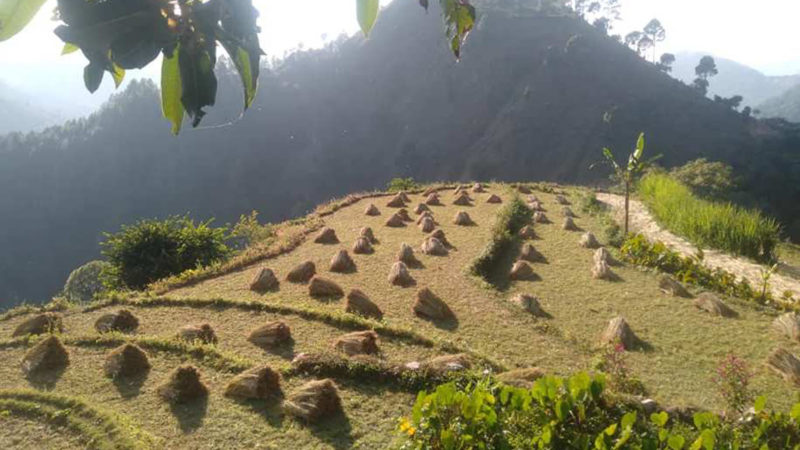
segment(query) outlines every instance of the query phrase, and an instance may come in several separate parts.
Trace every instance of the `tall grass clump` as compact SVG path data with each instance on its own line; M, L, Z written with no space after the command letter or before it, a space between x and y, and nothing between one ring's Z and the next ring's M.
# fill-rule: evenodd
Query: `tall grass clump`
M520 229L531 221L532 212L518 196L514 196L498 213L492 232L492 236L490 241L479 256L474 260L470 268L471 273L489 281L492 272L506 251L513 248L516 236Z
M729 203L719 203L701 199L694 196L689 188L677 180L665 174L651 173L642 179L639 185L640 196L649 209L662 224L672 231L685 237L697 245L726 251L732 254L746 256L761 262L772 262L775 257L775 250L779 241L780 227L774 219L765 217L759 211L745 209Z

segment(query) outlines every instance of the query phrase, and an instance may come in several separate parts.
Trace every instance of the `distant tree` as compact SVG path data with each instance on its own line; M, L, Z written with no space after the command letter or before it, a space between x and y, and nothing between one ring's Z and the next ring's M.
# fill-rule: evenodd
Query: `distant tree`
M698 65L696 66L695 71L697 77L694 81L693 86L705 96L708 91L709 84L708 78L718 74L718 70L714 58L708 55L702 57Z
M752 113L752 109L750 106L746 106L742 111L742 115L745 117L751 117Z
M613 27L614 22L619 21L621 17L620 8L621 10L620 0L570 0L566 4L572 8L579 17L587 21L600 30L607 34Z
M659 61L656 65L657 68L662 71L668 73L672 71L672 65L676 60L675 54L670 53L663 53Z
M659 20L654 18L644 27L643 31L645 35L649 38L652 44L653 53L652 54L652 61L655 65L656 61L656 51L657 43L664 41L666 38L666 32L663 26Z
M624 43L631 48L638 51L639 41L643 38L644 34L640 31L633 31L624 36Z
M689 162L684 165L671 170L670 175L689 187L697 194L705 197L716 198L722 198L729 193L737 188L739 181L735 175L731 166L723 162L709 161L705 158L700 158Z
M718 103L722 104L734 110L738 110L739 107L744 98L740 95L736 95L729 98L725 98L715 95L713 100Z

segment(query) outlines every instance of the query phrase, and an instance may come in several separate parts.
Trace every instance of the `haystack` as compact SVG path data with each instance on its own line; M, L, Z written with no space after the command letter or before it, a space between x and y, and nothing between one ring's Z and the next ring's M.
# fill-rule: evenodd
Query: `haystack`
M434 230L435 226L434 221L431 217L424 217L422 221L420 222L419 226L423 233L428 233Z
M618 316L610 321L606 329L601 336L600 340L601 344L612 345L621 344L625 350L633 350L640 346L642 342L634 333L623 317Z
M426 205L437 206L441 205L441 202L437 193L432 193L426 197L425 203Z
M522 194L531 194L531 192L530 188L524 185L519 185L517 188L518 192Z
M596 264L601 261L609 265L614 261L609 251L605 247L600 247L595 251L593 255L593 259Z
M96 330L101 333L114 331L127 332L132 332L138 327L139 323L138 319L128 310L122 309L115 313L105 314L98 318L94 325Z
M404 208L398 211L397 214L403 221L408 222L413 222L413 220L409 215L408 211Z
M345 306L345 312L377 320L381 320L383 318L383 314L380 308L363 292L357 289L353 289L348 293Z
M533 219L534 223L544 223L542 224L550 223L547 217L544 213L540 211L536 211L535 213L534 211Z
M522 309L536 316L544 316L545 314L540 305L539 300L535 297L530 295L524 294L519 294L513 297L512 297L510 301Z
M485 191L484 187L479 183L475 183L472 188L472 192L475 193L484 193Z
M596 260L592 269L592 279L608 280L612 278L612 272L607 262L603 260L598 260L597 262Z
M158 387L157 391L160 397L166 401L177 403L184 403L207 396L209 392L208 387L202 382L200 373L198 369L191 365L183 365L174 370L166 383Z
M434 256L446 256L448 253L446 246L438 239L429 235L423 242L421 246L421 250L423 254Z
M349 356L364 354L376 354L379 352L378 343L378 336L376 332L371 330L348 333L336 339L333 344L333 348L344 353Z
M436 222L433 216L433 213L429 211L424 211L417 219L416 224L419 225L427 218L431 219L433 222L435 226Z
M411 201L406 192L404 191L401 192L396 195L404 202L406 202L406 203Z
M534 239L536 238L536 234L533 226L529 225L525 225L525 226L521 228L519 232L519 236L523 239Z
M537 201L530 202L529 205L530 209L535 212L544 212L545 210L541 202L537 200Z
M394 208L400 208L405 207L405 201L404 201L402 196L398 194L393 197L386 205L386 206Z
M423 191L422 195L426 197L430 195L438 192L438 190L437 189L433 187L429 187Z
M354 254L371 254L374 250L369 239L365 237L359 237L354 244L352 250Z
M69 354L60 339L53 334L39 342L25 353L21 365L23 373L27 376L40 374L43 372L62 369L69 364Z
M335 230L329 227L324 227L317 235L314 240L315 243L326 244L334 244L339 243L339 239L336 235Z
M238 375L231 380L224 391L224 396L242 399L266 399L280 393L280 374L268 366L260 366L248 370Z
M669 295L687 298L691 298L692 296L690 292L682 285L670 276L668 275L663 275L659 280L659 289L663 292Z
M309 287L309 295L313 297L323 298L328 297L340 297L344 295L344 293L341 287L333 281L315 276L311 280Z
M218 342L218 339L212 326L208 323L201 323L199 324L192 324L182 327L178 332L178 339L190 342L197 342L205 344L214 344Z
M381 215L379 210L374 204L370 203L365 210L364 214L368 216L377 216Z
M430 209L426 204L422 203L421 203L417 205L418 206L414 209L414 213L418 215L422 214L423 212L430 211Z
M581 237L579 244L582 247L591 249L595 249L600 247L600 243L592 232L585 232Z
M555 196L556 202L561 205L568 205L571 203L566 199L567 198L563 195L560 194Z
M360 229L359 237L367 238L366 239L370 242L368 243L373 244L377 243L377 239L374 235L373 230L369 227L364 227Z
M402 217L395 213L387 220L385 224L387 227L391 227L395 228L404 227L405 223Z
M458 211L454 218L453 221L454 225L465 226L471 225L474 223L466 211Z
M145 352L139 347L133 344L127 343L113 350L106 356L104 366L104 372L107 377L115 378L124 377L134 377L148 371L151 366Z
M782 348L778 348L769 355L766 362L767 366L779 375L784 378L785 381L791 383L796 387L800 387L800 360L793 354Z
M487 199L487 203L493 204L497 204L502 203L502 199L498 196L494 194L491 194Z
M355 263L350 256L346 250L341 249L330 259L329 271L334 272L341 273L345 273L355 271L356 267Z
M694 302L695 307L699 309L707 312L714 316L718 316L727 318L736 317L737 313L723 302L722 300L712 293L707 292L699 295Z
M279 282L273 271L269 268L261 268L252 279L250 283L250 290L261 293L264 293L268 291L275 290L279 287Z
M461 353L459 354L452 354L435 357L422 363L421 366L422 369L436 374L442 374L447 372L467 370L472 367L471 357L467 354Z
M572 218L570 217L565 217L562 225L562 229L568 231L579 231L579 229Z
M531 262L542 262L545 260L544 256L533 247L530 243L525 243L521 249L519 257L520 260Z
M568 206L564 206L562 209L562 215L565 217L577 218L574 212Z
M45 312L36 315L24 321L16 327L12 335L12 337L22 336L31 334L36 335L48 333L63 332L64 329L63 324L62 315L54 312Z
M529 280L534 278L535 274L532 268L525 261L521 261L517 260L513 265L509 275L511 280Z
M790 339L796 341L800 341L800 316L796 313L790 312L781 315L774 320L772 324L773 328L786 336Z
M296 266L288 273L286 278L288 282L299 283L304 283L309 281L316 273L316 269L314 263L310 261L305 261Z
M285 413L309 423L314 423L318 421L335 415L341 413L341 402L336 384L330 379L324 379L309 382L292 392L283 404L283 409Z
M414 284L414 280L411 275L405 263L400 261L396 261L392 266L388 277L388 281L393 285L404 287L410 286Z
M430 237L438 239L446 247L450 247L450 244L446 237L445 232L441 229L436 229L436 230L429 234Z
M540 201L536 195L531 195L527 196L527 201L528 203L532 203L539 202Z
M545 376L545 372L541 369L533 367L535 368L524 368L507 371L496 375L497 380L508 385L524 389L530 389L535 381Z
M281 321L274 321L258 327L251 331L248 336L247 340L253 344L260 347L269 347L279 345L292 340L290 327L285 323Z
M471 200L467 193L463 191L453 200L453 204L456 205L463 206L467 206L471 204Z
M413 306L413 310L416 315L433 320L444 320L454 317L452 312L446 303L433 293L428 287L421 289L417 292L416 301Z

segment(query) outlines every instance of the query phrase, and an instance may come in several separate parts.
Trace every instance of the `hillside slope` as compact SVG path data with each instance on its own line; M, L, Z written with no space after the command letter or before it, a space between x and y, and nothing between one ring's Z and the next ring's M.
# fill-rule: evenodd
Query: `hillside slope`
M81 421L94 417L85 428L64 429L65 439L84 444L92 432L100 432L100 442L123 443L133 441L145 448L251 448L259 445L299 448L385 448L394 442L398 417L409 414L418 389L434 387L437 379L423 369L432 358L462 354L479 374L534 367L559 375L591 369L602 347L599 338L610 319L622 315L643 342L643 348L625 353L630 369L659 405L692 405L719 411L725 404L717 394L711 376L719 359L733 351L753 368L761 363L772 349L780 345L797 353L800 345L770 330L772 312L732 299L724 299L738 314L737 318L713 317L695 307L690 299L669 296L659 290L659 275L615 262L611 281L592 278L593 250L578 245L585 230L602 237L600 219L578 211L582 190L564 191L578 217L574 219L579 231L561 229L565 216L552 190L534 191L551 221L533 225L536 239L521 239L495 269L506 278L521 244L532 244L543 257L530 264L535 275L494 289L468 274L467 268L488 243L498 213L516 194L506 185L492 183L486 193L471 192L469 205L454 205L455 196L450 188L440 190L441 205L429 206L450 247L445 255L424 255L419 244L429 236L411 221L398 228L384 225L398 207L388 207L389 195L349 196L281 229L286 233L299 229L303 238L280 255L204 280L183 279L182 287L162 285L167 290L105 299L87 307L62 310L64 331L58 334L69 353L69 365L47 369L25 378L17 363L0 366L0 409L10 411L0 419L11 430L0 436L4 449L14 444L4 436L37 436L44 440L53 438L40 424L46 417L6 423L6 418L25 418L25 408L49 408L62 397L83 403L68 417ZM343 408L310 425L292 418L281 407L303 383L327 377L335 379ZM312 297L309 284L287 281L291 268L306 260L315 263L317 276L333 281L346 293L359 288L383 311L382 321L366 320L344 312L346 301L342 295ZM264 399L237 400L223 394L236 375L261 364L281 372L280 390ZM209 395L180 404L162 400L159 388L182 363L197 366ZM104 360L111 350L127 342L142 347L152 368L134 377L107 378L103 373ZM36 313L13 314L0 316L0 354L5 362L18 362L39 338L10 338L16 328ZM347 357L332 347L335 340L348 332L373 329L378 335L378 355ZM756 371L751 387L769 397L772 408L788 409L794 388L770 372ZM453 316L445 319L425 319L412 311L418 291L426 287L447 304ZM417 263L408 267L413 282L402 287L387 280L401 243L412 245ZM256 345L248 340L249 332L272 321L283 321L291 330L291 339L272 345ZM126 309L138 319L138 326L120 333L98 333L95 325L102 316ZM209 323L218 340L209 346L183 342L177 336L182 326ZM262 294L249 289L251 280L261 268L272 268L280 285ZM370 254L353 254L352 247L363 226L372 227L376 241ZM349 251L356 268L341 274L329 269L330 259L341 250ZM530 313L511 301L518 294L535 295L543 312ZM333 228L339 242L316 243L314 237L323 226ZM468 212L473 224L463 227L452 222L458 211ZM409 193L409 210L426 198L420 193ZM444 372L463 373L463 362L447 365ZM365 216L367 205L375 204L381 215ZM503 204L487 203L490 194L501 196ZM110 418L98 425L97 416Z
M156 87L151 82L135 83L95 116L28 136L12 136L0 142L0 190L10 193L0 199L0 207L12 217L0 236L0 297L11 301L45 299L58 290L71 269L97 256L100 234L141 218L189 212L198 219L213 217L225 224L256 208L263 219L275 221L301 214L321 200L352 191L380 187L394 176L411 176L419 180L456 179L539 179L586 183L606 180L607 173L587 170L605 145L621 152L630 147L640 131L648 133L648 153L663 153L666 166L701 156L729 161L745 179L754 199L789 222L798 216L794 167L781 158L798 133L751 120L703 98L583 22L566 16L546 17L485 9L460 62L454 61L442 37L441 20L434 4L428 15L414 2L393 2L383 13L368 41L359 36L340 40L323 50L297 53L264 73L258 100L242 118L236 75L222 68L219 101L200 130L186 130L177 140L168 134L168 125L160 118Z

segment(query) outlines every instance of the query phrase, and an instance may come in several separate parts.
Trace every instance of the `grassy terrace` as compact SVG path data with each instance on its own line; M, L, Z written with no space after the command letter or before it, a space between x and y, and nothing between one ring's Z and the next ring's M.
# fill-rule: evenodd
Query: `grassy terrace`
M508 202L513 194L507 185L491 185L487 194L470 194L475 200L472 206L454 206L450 190L441 193L443 205L430 207L453 248L446 257L426 256L418 250L425 234L412 223L402 229L383 226L393 209L386 206L388 196L359 200L317 220L336 230L340 244L323 245L306 238L290 251L192 285L112 304L64 312L64 339L71 356L70 366L46 385L33 384L23 377L18 364L28 345L6 341L1 345L0 390L37 389L54 394L77 398L101 410L115 413L114 419L139 446L274 448L382 448L392 443L397 417L408 413L416 395L392 383L372 382L353 376L337 376L345 414L315 426L305 426L281 414L279 401L237 402L221 396L225 386L237 370L229 369L237 364L265 363L283 369L297 353L330 353L333 339L354 329L378 328L382 359L388 363L418 361L465 349L507 368L538 367L559 375L592 368L598 337L610 319L620 313L653 349L629 353L629 364L653 397L662 404L694 405L718 410L722 405L711 380L717 362L732 351L756 368L755 388L780 409L791 405L795 390L761 366L769 352L780 345L798 354L800 347L770 329L776 312L760 310L732 299L725 300L740 314L736 319L713 318L695 308L691 300L667 296L658 290L658 276L634 267L614 266L618 281L592 280L592 251L578 246L581 232L561 230L562 213L552 194L533 192L543 201L550 224L535 224L538 239L530 241L548 262L532 264L538 280L500 284L497 290L468 273L472 263L488 244L499 205L485 203L491 192ZM81 345L81 339L96 335L93 325L98 316L123 308L130 309L141 323L131 338L153 343L147 349L153 367L147 377L134 384L116 384L103 376L102 367L108 345ZM348 289L360 288L384 310L382 324L342 315L345 299L322 301L309 297L307 286L283 282L286 272L305 259L315 262L319 274ZM0 441L7 447L51 446L81 447L81 435L56 433L64 427L21 414L0 414ZM207 402L183 407L169 407L154 391L184 361L198 365L211 392ZM159 351L157 342L173 342L180 326L209 321L220 339L214 351L233 362L225 364L176 344L176 351ZM362 226L371 226L379 242L371 255L352 255L358 271L347 274L329 273L328 262L339 249L350 250ZM411 311L417 289L426 285L449 305L458 320L439 324L417 318ZM292 328L293 344L270 351L261 350L245 340L249 330L272 320L283 320ZM422 266L410 269L417 286L404 288L391 285L386 278L402 242L412 245ZM271 267L281 280L279 291L261 295L249 291L249 281L260 267ZM512 306L507 300L518 293L535 294L551 318L536 318ZM576 225L603 238L601 220L581 213L575 204ZM0 340L10 339L12 331L30 314L20 314L0 321ZM305 374L285 377L281 390L288 393L311 378ZM460 209L469 212L475 226L455 226L451 220ZM383 213L375 218L362 214L369 203L374 203ZM497 271L508 270L513 258L503 258ZM410 212L424 197L414 194L408 207ZM579 190L570 190L568 198L576 204Z

